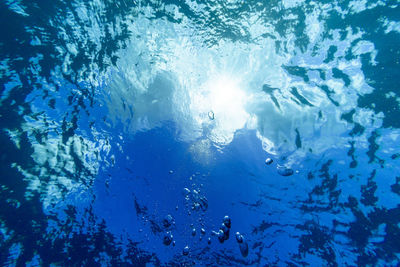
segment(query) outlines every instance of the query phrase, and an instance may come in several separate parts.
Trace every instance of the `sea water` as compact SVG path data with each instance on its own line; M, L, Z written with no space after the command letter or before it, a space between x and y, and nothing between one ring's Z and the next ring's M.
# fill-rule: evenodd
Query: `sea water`
M399 266L400 255L400 95L398 78L400 74L400 2L393 0L312 1L302 0L261 1L229 0L185 0L173 1L111 0L75 1L57 0L5 0L0 3L0 147L0 261L2 265L19 266L207 266Z

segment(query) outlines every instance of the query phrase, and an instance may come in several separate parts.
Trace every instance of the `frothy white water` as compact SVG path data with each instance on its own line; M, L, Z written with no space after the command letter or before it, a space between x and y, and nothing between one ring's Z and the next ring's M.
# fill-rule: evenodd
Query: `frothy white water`
M179 138L185 141L191 141L207 139L219 147L229 144L233 140L235 132L240 129L256 129L266 151L270 153L287 155L295 152L296 157L304 155L309 151L320 154L328 148L344 146L348 141L345 134L353 127L340 118L343 113L356 109L356 117L364 117L362 125L366 127L379 127L380 117L356 108L358 96L372 91L364 80L359 57L348 61L343 58L334 60L329 63L324 62L329 46L335 44L343 50L351 49L350 43L358 36L349 33L346 39L340 41L337 32L332 32L333 38L319 41L318 53L311 51L315 48L312 42L304 53L294 47L291 40L283 40L288 48L286 52L278 51L273 39L267 37L250 42L229 41L222 39L216 44L210 47L203 42L189 24L175 24L162 19L150 20L141 16L131 24L132 38L126 49L120 52L117 66L109 72L108 83L106 87L107 103L112 120L116 123L123 121L126 131L132 133L157 127L167 120L175 122L179 129ZM311 80L306 81L297 76L290 75L283 66L294 65L316 70L307 72ZM335 66L349 76L351 83L346 86L342 79L333 78L332 70ZM317 20L309 19L312 37L314 41L319 38ZM331 98L340 105L334 105L320 86L325 86L332 92ZM309 103L305 105L293 92L293 88ZM297 150L295 141L298 134L301 141L301 148ZM322 80L317 70L326 72L326 79ZM263 84L274 89L263 91ZM208 113L213 111L214 119L209 118ZM278 36L278 34L269 30L271 35ZM261 29L248 27L257 31ZM366 53L358 49L360 54Z

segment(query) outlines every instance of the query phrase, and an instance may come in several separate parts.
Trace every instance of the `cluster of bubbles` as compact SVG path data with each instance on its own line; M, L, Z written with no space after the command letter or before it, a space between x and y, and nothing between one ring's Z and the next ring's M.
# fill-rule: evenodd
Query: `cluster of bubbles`
M191 190L187 187L183 188L182 193L184 197L185 201L185 205L188 211L188 215L191 215L191 212L196 211L205 212L208 208L208 201L206 197L201 194L201 190L193 184ZM212 242L212 236L216 236L218 240L221 244L228 240L230 236L230 232L232 224L230 216L224 216L221 224L218 231L211 231L211 236L207 237L207 243L209 246ZM163 244L167 246L175 246L176 244L172 233L172 229L175 224L174 218L169 214L164 217L162 222L165 232L163 239ZM243 257L247 256L249 251L247 242L245 240L244 236L238 232L236 234L236 240L239 246L240 251ZM199 232L191 223L191 234L194 238L200 231L200 241L206 236L206 230L202 224ZM186 256L189 255L190 248L187 244L182 251L182 255ZM271 162L266 162L269 166L272 162L272 159L269 159ZM188 179L192 180L195 175L193 175ZM170 171L170 174L173 174L173 171ZM178 209L178 206L175 207Z
M185 198L186 204L193 211L206 211L208 208L208 201L206 197L200 194L200 189L193 189L192 191L185 187L183 190L183 194ZM190 216L190 212L189 210L189 214Z
M212 232L218 239L220 243L225 243L223 242L229 239L230 230L231 226L231 219L228 217L230 216L225 216L218 232L214 231Z
M218 231L212 231L212 235L216 236L221 244L228 240L230 235L231 224L231 220L229 216L224 216L222 223ZM163 244L167 246L171 245L175 247L175 241L172 239L174 238L170 230L175 223L174 218L169 214L164 217L162 224L167 231L164 236L163 240ZM243 235L238 232L236 232L235 236L241 253L243 257L247 257L249 250L248 244L245 239ZM182 251L182 255L186 256L189 255L190 248L187 244ZM206 235L206 231L204 228L200 228L201 237ZM197 232L195 228L192 228L192 236L195 236ZM212 238L208 237L207 242L210 246L211 242L211 239Z
M201 183L200 187L193 183L191 189L187 187L183 188L182 192L185 202L186 210L188 211L188 215L191 215L192 212L198 212L196 211L205 212L208 208L208 202L207 198L203 195L202 196L200 188L202 185ZM163 244L167 246L175 246L176 244L171 230L175 224L175 221L171 214L167 214L162 221L162 224L165 230L163 240ZM189 255L190 248L187 244L182 250L182 254L185 256ZM200 229L200 241L206 234L206 230L202 226ZM192 226L191 234L194 238L198 232L192 223L191 228ZM192 181L196 176L201 174L197 173L189 177L189 180ZM211 239L212 238L208 237L207 242L209 244L211 244ZM169 173L174 175L174 171L170 169ZM178 206L176 206L175 210L178 210Z
M229 216L225 216L218 232L214 231L212 232L218 239L221 244L225 242L225 241L229 239L229 237L231 226L231 220ZM243 257L247 257L249 251L248 244L245 239L243 235L238 232L236 232L235 236L241 253Z
M174 218L170 215L169 214L165 216L162 222L164 227L164 228L168 230L165 234L163 238L163 244L167 246L171 245L175 246L175 241L173 240L173 236L171 230L170 232L171 227L175 224Z
M277 171L279 175L284 176L290 176L294 174L294 173L293 169L277 164ZM268 157L265 161L266 166L267 165L271 165L273 163L273 159L269 158Z
M164 227L167 231L164 235L163 240L163 244L167 246L170 246L172 243L172 247L173 246L177 245L173 239L174 238L171 231L170 230L175 223L175 221L173 217L169 214L165 216L162 222ZM183 249L182 253L185 257L186 256L189 254L190 249L188 245L186 245ZM192 235L194 236L196 233L195 227L194 229L193 227ZM205 230L202 228L202 234L204 230L204 234L205 234Z

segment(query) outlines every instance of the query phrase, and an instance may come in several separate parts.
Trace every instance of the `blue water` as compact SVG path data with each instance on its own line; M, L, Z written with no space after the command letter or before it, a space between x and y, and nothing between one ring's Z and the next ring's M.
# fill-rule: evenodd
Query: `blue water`
M399 266L400 259L400 95L398 78L400 74L400 6L398 1L321 1L293 0L271 1L218 0L206 1L119 1L5 0L0 3L0 146L0 264L7 266Z

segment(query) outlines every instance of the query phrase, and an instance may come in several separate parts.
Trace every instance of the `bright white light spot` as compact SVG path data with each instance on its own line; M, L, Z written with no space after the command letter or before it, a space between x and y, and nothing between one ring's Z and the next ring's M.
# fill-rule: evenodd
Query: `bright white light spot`
M232 113L236 113L237 109L242 107L244 103L245 98L245 94L238 88L237 81L232 80L234 79L223 76L215 80L210 81L208 85L210 91L209 95L209 99L214 112L217 115L229 115Z
M239 89L240 81L232 77L225 75L221 75L212 78L207 82L203 88L203 100L195 103L202 104L204 105L200 109L207 113L211 111L214 115L214 120L210 120L216 123L215 124L211 131L210 139L215 142L221 145L225 145L231 142L236 131L244 127L250 115L245 110L245 105L247 101L247 97L243 90Z

